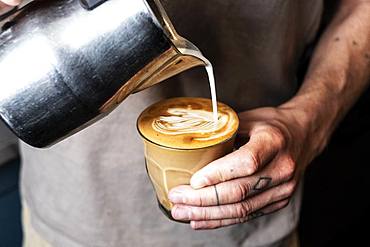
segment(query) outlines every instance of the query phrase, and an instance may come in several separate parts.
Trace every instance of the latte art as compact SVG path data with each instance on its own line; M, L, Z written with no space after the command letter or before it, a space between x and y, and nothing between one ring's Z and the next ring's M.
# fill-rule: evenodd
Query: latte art
M218 121L216 122L214 121L214 117L212 112L207 111L203 110L185 109L181 108L171 108L167 110L168 116L161 116L153 121L153 129L163 134L168 135L191 134L198 134L202 135L198 137L196 136L193 138L199 140L210 139L212 134L216 132L225 127L228 121L228 116L224 114L218 114ZM216 138L216 135L213 137Z
M154 143L167 147L185 149L190 149L208 147L229 139L233 137L238 127L239 121L236 113L231 108L224 104L218 102L218 113L216 116L216 122L214 119L213 109L211 100L202 98L174 98L161 101L147 108L141 115L138 120L138 127L141 134L149 138Z

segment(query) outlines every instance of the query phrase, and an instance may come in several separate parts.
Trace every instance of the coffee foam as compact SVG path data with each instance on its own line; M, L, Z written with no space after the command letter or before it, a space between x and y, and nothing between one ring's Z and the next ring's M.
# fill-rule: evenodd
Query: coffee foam
M231 108L224 104L218 102L218 111L217 115L218 119L217 123L214 120L211 100L202 98L173 98L156 103L145 110L138 119L138 127L141 134L147 139L157 144L171 148L190 149L207 147L224 141L232 137L236 132L239 123L237 115Z

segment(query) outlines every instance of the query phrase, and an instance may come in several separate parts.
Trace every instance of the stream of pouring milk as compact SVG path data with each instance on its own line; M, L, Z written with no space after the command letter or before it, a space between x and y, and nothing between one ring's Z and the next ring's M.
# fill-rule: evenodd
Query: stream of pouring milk
M166 111L170 116L161 116L152 123L152 127L157 131L166 135L177 134L196 133L204 135L212 133L210 138L209 136L202 139L205 140L211 138L215 132L227 124L227 119L225 122L225 117L221 114L219 119L217 102L217 98L215 80L214 72L212 64L198 51L191 51L195 52L191 55L203 60L207 74L210 87L212 102L212 113L209 112L203 109L192 109L170 108ZM200 140L201 138L196 138Z
M210 86L212 102L213 118L215 125L216 127L218 120L218 115L217 98L216 89L214 72L212 64L208 62L208 64L206 64L206 68L205 66L207 72Z
M215 81L214 70L212 65L210 61L205 57L203 55L199 50L187 49L180 49L183 54L190 55L198 58L204 62L205 63L205 67L208 77L210 87L212 103L213 118L214 126L217 126L218 120L218 111L217 100L216 85Z

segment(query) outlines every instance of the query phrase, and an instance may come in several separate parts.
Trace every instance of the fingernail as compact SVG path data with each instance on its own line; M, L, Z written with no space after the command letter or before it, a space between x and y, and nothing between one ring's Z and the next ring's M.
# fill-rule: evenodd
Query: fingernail
M207 181L204 177L200 176L199 177L197 176L193 176L191 179L191 185L194 189L198 189L202 188L207 185Z
M178 203L183 203L183 193L181 191L175 190L171 190L168 196L168 197L171 202L175 204Z
M172 214L173 218L174 218L178 220L189 220L189 215L188 210L185 209L180 207L174 207L172 211Z

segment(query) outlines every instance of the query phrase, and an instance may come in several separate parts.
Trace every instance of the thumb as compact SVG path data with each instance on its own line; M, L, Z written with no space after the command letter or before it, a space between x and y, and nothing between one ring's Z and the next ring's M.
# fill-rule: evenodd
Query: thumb
M212 162L195 173L192 177L190 183L194 189L204 188L202 187L213 185L234 179L249 176L260 170L265 165L278 153L280 146L278 142L274 141L265 133L256 133L251 136L249 142L236 151Z

